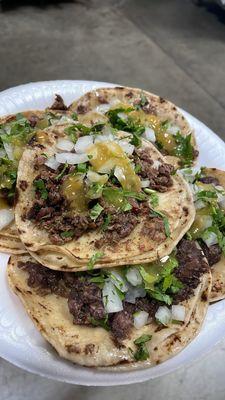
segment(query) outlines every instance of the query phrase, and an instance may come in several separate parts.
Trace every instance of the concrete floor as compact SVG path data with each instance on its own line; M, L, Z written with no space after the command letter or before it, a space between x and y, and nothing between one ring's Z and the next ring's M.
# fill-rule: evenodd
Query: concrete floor
M53 79L89 79L114 82L126 85L138 86L150 90L170 99L199 118L225 139L224 119L225 111L225 15L207 1L200 8L190 0L117 0L67 1L49 5L47 1L16 1L4 0L3 11L0 15L0 90L26 82ZM224 400L225 396L224 364L225 360L225 339L210 355L192 365L167 376L147 383L124 387L101 389L82 388L46 380L24 372L2 360L0 362L0 400L32 400L103 399L108 395L112 400L139 399L175 399L207 399ZM37 6L24 5L31 2Z

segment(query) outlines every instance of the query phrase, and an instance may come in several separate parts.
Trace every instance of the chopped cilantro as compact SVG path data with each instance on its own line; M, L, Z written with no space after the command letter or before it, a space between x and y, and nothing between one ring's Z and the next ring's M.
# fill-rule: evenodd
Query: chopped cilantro
M191 143L192 135L192 134L185 136L182 135L178 132L174 137L175 140L177 145L174 150L174 155L178 156L181 160L181 164L183 167L187 167L191 165L193 161L194 157L194 149Z
M158 211L152 210L151 211L150 215L154 217L158 217L157 216L162 218L163 219L165 231L166 237L170 237L170 230L168 218L162 213Z
M157 193L152 193L151 195L150 193L149 199L152 207L157 207L159 203L159 197Z
M212 199L217 199L217 193L214 191L207 190L204 190L197 192L197 199L200 200L206 201Z
M90 323L94 326L98 327L98 326L103 328L104 329L108 331L110 330L110 327L108 321L108 316L107 316L103 319L96 319L90 316Z
M140 164L136 164L134 170L137 175L141 170L141 165Z
M90 210L90 218L95 221L98 218L102 212L103 211L103 207L98 203Z
M126 200L125 200L122 205L121 208L122 211L126 212L131 210L132 208L131 204Z
M41 198L45 200L48 198L48 192L45 186L45 182L41 179L37 179L39 180L34 180L33 184L36 189L36 191L39 191L41 195Z
M72 238L74 233L74 231L72 230L68 230L70 231L65 231L60 234L61 237L64 238Z
M137 351L135 352L132 351L134 359L137 361L142 361L147 360L149 356L149 352L147 348L146 343L151 340L152 336L153 335L147 335L147 334L141 336L134 341L134 343L137 347Z
M102 195L102 193L104 185L99 183L93 183L89 188L86 195L89 199L96 199L101 197Z
M89 270L93 269L96 262L104 256L104 253L102 252L96 252L90 259L87 265L87 267Z
M78 117L77 113L73 112L71 115L71 118L76 121L77 119L78 121Z
M86 163L79 163L81 164L77 164L77 172L79 173L83 173L87 172L87 169L88 167Z
M105 231L107 230L111 220L111 218L110 214L108 214L104 217L104 221L101 228L104 232Z

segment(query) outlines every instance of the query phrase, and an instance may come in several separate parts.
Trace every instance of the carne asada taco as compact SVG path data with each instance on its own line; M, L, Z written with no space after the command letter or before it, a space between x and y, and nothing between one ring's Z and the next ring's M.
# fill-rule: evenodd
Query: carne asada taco
M123 368L128 369L135 364L139 367L155 365L169 358L185 347L196 335L200 329L208 307L208 300L211 288L211 272L205 257L194 241L182 240L172 255L152 264L129 266L112 269L105 269L75 273L56 271L51 270L42 266L29 256L14 256L9 260L8 269L8 278L10 286L23 302L26 310L43 336L56 350L60 356L76 363L87 366L109 366L123 364Z
M45 137L45 144L34 143L25 149L19 165L17 185L18 198L15 210L17 226L21 240L29 252L42 264L53 269L76 271L94 267L133 264L141 262L149 262L170 253L176 244L190 227L194 219L195 211L189 186L181 176L174 173L173 167L165 162L164 158L152 144L142 139L138 147L132 144L132 135L120 131L115 134L104 134L105 124L95 124L90 128L75 121L73 125L60 125L48 128L41 132Z
M194 195L196 211L196 215L194 223L188 233L188 237L198 241L207 259L212 271L212 290L210 298L212 302L225 298L225 172L214 168L202 168L200 172L194 173L191 170L186 172L186 176L190 183Z
M76 101L70 106L70 110L75 111L78 115L79 121L84 123L88 120L101 121L107 122L110 127L132 133L133 139L137 144L142 136L151 141L163 154L167 156L167 161L176 167L179 165L185 167L193 165L198 154L194 133L188 122L174 104L156 95L140 89L125 87L101 88L87 93Z
M18 164L25 146L30 140L34 140L35 135L39 135L41 129L56 123L73 120L68 118L69 113L65 111L65 106L61 97L57 95L56 100L51 109L44 111L29 111L1 118L0 121L0 251L10 251L14 253L24 253L25 249L19 239L17 230L14 221L14 214L13 207L14 203ZM56 111L55 107L61 107L61 110ZM41 136L38 138L41 140Z

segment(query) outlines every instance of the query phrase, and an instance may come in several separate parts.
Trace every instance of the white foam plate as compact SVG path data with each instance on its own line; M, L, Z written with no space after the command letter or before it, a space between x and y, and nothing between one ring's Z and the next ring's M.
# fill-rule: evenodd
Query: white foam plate
M53 379L81 385L105 386L120 385L144 381L158 377L173 371L183 365L189 363L210 351L215 344L225 336L225 301L210 305L203 328L197 338L180 353L173 358L157 366L148 369L125 372L106 372L91 368L77 366L60 358L52 348L42 337L36 329L23 308L18 298L8 288L6 277L6 268L8 256L0 253L0 260L1 264L0 275L0 356L14 364L28 371ZM53 103L55 93L60 93L68 104L86 92L95 88L112 85L104 82L82 81L74 81L55 81L32 83L7 90L0 93L0 116L30 109L43 109ZM225 169L225 143L205 125L191 115L184 111L186 117L195 130L200 151L199 164Z

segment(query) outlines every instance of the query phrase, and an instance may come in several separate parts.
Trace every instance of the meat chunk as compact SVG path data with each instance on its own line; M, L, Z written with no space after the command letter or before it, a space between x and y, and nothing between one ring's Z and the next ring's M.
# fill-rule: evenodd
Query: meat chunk
M199 178L199 181L205 184L210 184L219 185L219 183L218 179L212 176L207 176Z
M58 94L55 95L55 100L51 107L49 108L52 110L60 110L65 111L69 108L65 105L63 98Z
M203 241L201 244L201 246L206 258L207 258L209 265L212 266L221 260L222 252L222 251L218 244L214 244L214 245L208 247Z

